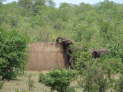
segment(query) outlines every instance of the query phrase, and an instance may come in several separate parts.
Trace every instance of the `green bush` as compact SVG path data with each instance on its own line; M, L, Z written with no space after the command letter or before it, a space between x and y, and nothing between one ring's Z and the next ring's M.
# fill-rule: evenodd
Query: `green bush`
M21 72L24 68L25 63L24 59L25 61L26 52L25 54L26 50L26 46L27 42L25 35L24 37L24 34L21 33L16 31L10 31L8 32L1 29L0 30L0 76L2 76L2 79L11 79L16 78L17 74Z
M46 85L47 86L51 87L51 89L52 91L57 90L59 92L66 92L67 89L71 82L75 77L76 74L75 71L69 70L62 69L58 70L54 70L46 74L40 74L39 82L40 82Z

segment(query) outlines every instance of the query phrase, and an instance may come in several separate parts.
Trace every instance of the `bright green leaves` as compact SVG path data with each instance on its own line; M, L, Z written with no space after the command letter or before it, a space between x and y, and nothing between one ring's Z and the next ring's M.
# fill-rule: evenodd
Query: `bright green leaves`
M17 72L21 71L23 69L25 62L24 63L25 57L26 48L27 44L27 40L25 36L17 31L8 31L10 32L6 31L0 30L0 77L1 75L3 79L12 79L16 77L17 76Z

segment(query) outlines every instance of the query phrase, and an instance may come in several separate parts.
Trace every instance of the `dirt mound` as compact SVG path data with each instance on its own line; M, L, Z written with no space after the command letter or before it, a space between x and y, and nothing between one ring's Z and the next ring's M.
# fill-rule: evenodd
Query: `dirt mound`
M29 45L29 49L28 50L29 54L28 59L27 70L33 70L37 71L48 70L58 68L64 68L65 66L65 61L62 47L58 44L56 43L33 43Z

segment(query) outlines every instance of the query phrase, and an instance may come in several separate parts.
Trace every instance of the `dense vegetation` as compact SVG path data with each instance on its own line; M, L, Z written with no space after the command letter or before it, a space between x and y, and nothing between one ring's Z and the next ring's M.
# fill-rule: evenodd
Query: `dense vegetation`
M55 39L59 36L65 37L73 40L76 42L80 42L82 46L84 45L89 46L87 47L91 49L94 48L107 48L111 50L112 52L112 56L119 56L123 59L123 43L122 45L123 39L123 30L122 32L123 26L122 14L123 12L123 4L119 4L106 0L97 4L93 5L86 4L82 3L80 5L76 5L64 3L61 4L59 8L55 8L55 3L51 0L20 0L17 2L15 2L7 4L0 4L0 27L7 31L14 30L22 32L26 34L30 37L30 41L32 42L41 41L55 41Z
M0 77L2 77L2 79L12 79L16 78L17 74L18 74L24 70L25 63L24 59L25 61L26 51L27 41L25 37L22 33L15 31L10 31L8 32L1 29L0 30Z
M80 42L82 46L89 46L87 47L91 49L98 48L106 48L111 49L113 57L114 56L118 56L123 57L123 43L122 45L123 39L123 30L122 32L123 26L122 14L123 12L123 4L119 4L106 0L103 2L99 3L95 5L91 5L82 3L79 5L74 5L65 3L61 4L59 8L55 8L55 3L51 0L19 0L19 2L15 2L7 4L0 4L0 27L8 31L13 30L19 31L24 33L28 35L30 37L30 41L32 42L41 41L55 41L55 39L59 36L65 37L73 40L76 42Z
M65 37L75 41L74 43L73 50L76 50L72 54L74 58L74 69L78 71L78 77L77 82L84 92L106 92L110 90L116 92L122 92L123 88L122 86L123 82L123 54L123 43L122 45L123 39L123 4L119 4L106 0L97 4L93 5L86 4L82 3L79 5L75 5L71 4L63 3L56 9L55 4L52 0L20 0L17 2L10 3L8 4L4 4L0 3L0 27L5 30L0 32L0 41L1 39L0 46L4 45L12 50L14 50L10 54L4 50L2 54L7 54L7 57L3 58L0 57L0 59L3 63L7 58L7 63L7 67L11 64L14 68L22 66L19 64L12 63L11 56L16 58L15 50L11 49L12 47L8 45L11 43L15 46L16 42L20 44L24 43L24 49L21 45L22 50L21 51L25 50L25 40L19 36L20 37L18 40L18 33L23 33L30 37L30 42L53 42L59 36ZM56 86L57 82L62 83L60 82L67 83L66 87L70 85L71 79L68 72L64 71L56 70L50 72L46 75L41 75L41 79L43 79L39 81L49 86L54 87L53 90L58 90L57 88L64 87L57 85ZM108 49L110 53L107 55L96 59L92 58L90 51L95 48L97 49L104 48ZM23 54L19 52L18 54L22 55L22 57L18 58L19 60L23 59ZM63 78L68 79L68 80L63 81L62 77ZM2 69L0 69L0 73L3 73ZM67 76L63 73L68 73L68 76ZM56 79L53 77L57 74ZM53 81L53 85L49 84ZM58 74L59 76L58 81L57 80ZM19 49L15 48L18 52ZM79 47L79 50L75 49ZM12 39L17 39L13 41ZM3 66L1 62L0 65ZM4 76L8 76L9 72L8 74ZM10 30L17 30L13 31ZM9 55L9 61L8 59Z
M110 47L113 46L114 48L118 46L118 47L122 49L123 45L121 44L123 35L122 27L123 27L122 15L123 5L121 4L117 4L113 2L110 2L107 0L104 2L99 3L95 5L91 5L82 3L79 5L74 5L65 3L61 4L59 8L55 8L54 3L50 0L19 0L19 2L15 2L8 4L1 4L0 7L0 26L5 29L8 30L16 29L18 31L24 32L30 36L32 42L33 41L53 41L57 38L55 37L61 36L69 38L79 42L81 41L83 44L87 44L92 48Z

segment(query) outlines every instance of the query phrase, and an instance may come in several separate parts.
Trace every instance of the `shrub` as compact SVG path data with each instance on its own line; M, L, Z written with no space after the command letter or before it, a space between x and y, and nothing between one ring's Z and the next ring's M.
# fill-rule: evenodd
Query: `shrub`
M40 74L40 77L39 82L40 82L46 85L47 86L51 87L52 92L53 90L57 90L59 92L66 92L67 89L71 82L74 78L76 74L75 75L75 71L69 70L61 69L59 70L54 70L46 74Z
M15 31L10 31L8 32L1 29L0 30L0 76L2 76L2 79L11 79L16 78L17 74L23 70L25 64L24 59L25 61L26 52L25 54L26 50L26 46L27 42L26 38L22 33Z

